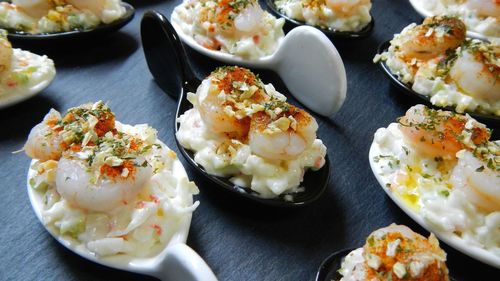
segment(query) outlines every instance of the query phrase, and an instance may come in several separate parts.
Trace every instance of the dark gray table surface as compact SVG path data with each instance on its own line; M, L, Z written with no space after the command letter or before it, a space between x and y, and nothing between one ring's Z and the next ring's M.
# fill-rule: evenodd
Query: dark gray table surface
M349 42L334 42L344 60L348 81L347 100L338 114L328 119L319 117L319 137L326 143L332 166L328 189L319 201L302 209L291 211L262 210L258 207L243 208L240 204L213 192L213 187L186 165L190 178L194 179L202 192L195 198L202 203L194 214L187 243L202 256L221 280L313 280L321 261L331 253L340 249L361 246L369 232L394 222L407 225L421 234L429 234L400 210L385 194L372 174L368 162L368 151L376 128L387 126L417 101L408 98L393 88L372 60L378 45L410 23L422 21L406 0L374 0L373 13L376 23L374 33L367 39ZM147 123L158 129L160 139L177 152L172 129L176 101L164 94L155 83L148 70L140 43L139 24L143 12L154 8L168 15L179 1L129 0L137 9L136 18L118 33L80 46L69 46L65 43L55 47L31 46L30 50L48 54L55 62L58 72L54 83L40 95L26 102L0 111L0 276L0 280L151 280L146 277L103 267L80 258L57 243L44 229L31 209L26 191L26 175L30 159L23 154L10 153L21 148L31 128L40 121L51 107L63 112L70 107L101 99L107 101L121 122L130 124ZM448 254L448 267L457 280L493 280L498 277L498 270L478 262L443 244ZM200 77L204 77L219 64L188 49L189 55ZM258 70L266 82L273 82L279 90L286 93L286 89L275 74Z

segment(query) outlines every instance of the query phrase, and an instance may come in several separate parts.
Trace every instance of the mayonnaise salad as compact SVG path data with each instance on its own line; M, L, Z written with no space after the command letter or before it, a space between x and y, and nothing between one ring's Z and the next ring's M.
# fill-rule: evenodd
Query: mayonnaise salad
M403 225L392 224L377 230L369 235L364 246L353 251L348 254L343 261L339 273L343 276L339 281L397 281L401 280L414 281L449 281L448 269L445 263L446 259L446 254L439 246L439 242L432 233L428 239L414 232L409 228Z
M388 127L377 130L370 154L372 167L387 191L413 213L417 214L438 234L444 237L453 237L465 248L476 248L486 252L500 260L500 141L490 141L490 131L482 124L470 117L450 112L430 109L422 105L418 105L409 109L404 117L400 118L398 123L392 123Z
M122 18L126 11L122 4L121 0L18 0L13 0L12 3L0 2L0 28L7 29L13 31L31 33L51 33L78 30L85 30L92 29L103 23L107 24Z
M325 163L326 148L320 139L316 139L317 124L314 118L305 111L287 103L285 97L274 89L270 83L266 85L254 74L250 70L238 67L221 67L210 74L199 86L196 93L188 93L187 99L193 104L194 108L187 111L178 119L180 126L176 136L182 146L195 152L194 160L206 169L208 173L229 178L237 186L248 188L263 198L275 198L282 195L285 200L293 200L293 194L305 190L299 186L307 169L319 170Z
M465 26L459 19L450 17L433 17L425 19L422 25L412 24L403 29L401 33L395 35L388 50L381 54L375 56L374 61L384 60L391 71L401 81L410 85L415 92L429 97L432 104L442 107L454 107L457 112L474 112L497 116L500 116L500 45L473 39L465 39Z
M184 0L181 4L174 9L171 17L172 23L178 32L193 38L198 44L208 49L215 50L251 59L257 59L271 54L275 52L284 36L283 30L284 18L277 19L261 8L257 0L240 0L236 1L224 0Z
M500 3L495 0L416 0L425 10L430 12L434 15L446 15L457 16L463 21L464 21L468 29L486 36L495 37L500 37Z
M192 195L198 193L197 187L184 176L174 172L174 164L178 161L175 153L171 150L156 137L156 130L146 125L129 126L115 121L114 115L103 101L72 108L63 116L53 109L46 115L43 121L32 129L24 148L27 155L33 158L28 183L43 200L42 220L51 233L69 242L75 249L100 257L153 257L163 250L170 240L197 206L198 202L193 204Z
M22 96L29 95L34 91L39 90L37 86L50 83L54 77L56 72L53 61L46 56L40 56L24 50L13 48L8 40L4 30L0 30L0 102L4 103L14 99L18 99Z
M287 16L293 19L305 22L308 24L338 31L359 31L369 24L372 19L370 14L370 10L372 5L370 0L276 0L275 3L278 9Z

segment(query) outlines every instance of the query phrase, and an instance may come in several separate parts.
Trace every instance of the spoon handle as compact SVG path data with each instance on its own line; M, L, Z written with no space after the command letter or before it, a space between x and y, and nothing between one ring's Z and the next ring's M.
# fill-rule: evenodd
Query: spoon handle
M170 247L163 261L156 265L152 275L153 275L163 281L217 281L217 279L213 272L205 262L197 253L184 243L179 243Z
M179 85L187 86L186 85L192 86L197 80L189 64L186 53L181 43L180 38L175 30L166 17L162 14L156 11L147 11L143 16L141 23L141 36L144 52L149 69L161 89L174 98L179 98L180 89L172 88ZM177 83L173 83L173 76L181 80Z

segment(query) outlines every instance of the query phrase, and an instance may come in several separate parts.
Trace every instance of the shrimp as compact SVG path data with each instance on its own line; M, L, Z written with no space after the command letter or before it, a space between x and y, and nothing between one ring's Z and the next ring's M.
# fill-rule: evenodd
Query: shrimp
M294 106L281 101L274 101L266 105L269 110L258 112L252 115L250 124L249 139L249 145L252 152L260 156L268 159L285 160L295 159L307 149L310 147L316 138L316 133L318 125L315 119L307 112ZM275 112L279 113L273 116Z
M12 0L11 3L18 7L24 12L28 15L36 19L39 19L45 16L49 13L49 11L55 7L54 2L55 1L47 0Z
M202 83L197 91L196 98L196 108L198 109L204 123L208 129L214 132L224 134L231 138L242 138L247 135L250 121L248 115L252 109L252 105L255 108L257 104L267 98L261 81L248 69L237 67L224 67L216 70L206 79Z
M423 23L423 24L416 26L401 35L397 43L399 51L402 57L410 60L414 58L425 61L436 57L445 53L448 49L455 49L464 42L466 34L466 26L462 21L455 17L439 16L426 18Z
M7 39L5 33L1 32L0 33L0 76L5 73L9 71L11 69L12 63L13 52L12 47L10 43Z
M325 3L327 7L328 7L338 15L345 17L356 15L359 13L359 9L364 6L372 4L370 0L326 0Z
M103 22L107 24L114 21L120 17L124 13L124 9L121 5L121 0L64 0L69 4L79 9L83 10L87 10L98 16L101 20Z
M428 239L414 232L406 226L391 224L390 226L376 230L367 238L367 242L363 248L363 256L366 262L366 280L378 280L379 274L390 274L393 280L402 280L409 276L412 280L427 281L448 281L448 271L445 262L446 258L446 254L439 246L439 242L432 234Z
M227 36L241 36L244 34L248 34L253 33L261 27L261 22L264 12L258 3L254 0L237 2L233 2L229 0L219 0L217 8L215 12L215 18L213 21L215 24L215 28L223 34Z
M498 0L466 0L465 5L468 8L475 11L479 16L494 17L498 19L500 18L500 1Z
M115 130L115 120L114 115L105 104L101 102L83 105L79 107L72 108L62 117L56 110L51 109L42 122L34 127L29 134L28 139L24 147L26 154L32 158L43 161L50 160L58 160L64 151L70 149L80 149L80 147L92 144L92 140L103 136L108 132Z
M25 153L30 157L34 159L38 159L43 162L49 160L57 160L60 158L63 151L61 144L62 142L62 138L58 132L54 128L61 119L61 115L58 111L51 109L48 114L44 117L43 121L34 127L31 130L26 143L24 146Z
M500 148L498 144L490 143L490 145L496 153L491 153L490 158L486 157L486 160L480 159L482 155L468 151L463 151L458 154L459 161L451 173L450 182L453 187L464 191L467 198L476 206L488 212L500 211L500 169L497 162L493 159L500 156Z
M90 211L99 211L106 212L127 204L137 196L143 189L145 185L152 177L152 169L150 165L142 165L146 159L139 157L133 161L129 160L124 161L122 165L113 167L108 165L104 165L98 168L100 175L96 181L93 180L95 176L92 172L88 173L88 168L84 161L77 159L73 159L62 157L59 161L56 174L56 187L59 194L72 205ZM95 171L95 164L90 171Z
M457 152L467 147L483 144L488 141L490 134L489 130L483 125L468 117L450 112L430 109L422 105L416 105L408 110L405 116L399 120L400 126L405 142L415 149L419 154L432 157L442 157L446 159L455 159Z
M487 43L477 42L472 42L470 46L463 46L461 53L456 59L450 69L449 76L457 85L462 90L469 95L487 102L495 102L500 100L500 65L498 59L500 52L500 48L495 49L492 47L488 47Z

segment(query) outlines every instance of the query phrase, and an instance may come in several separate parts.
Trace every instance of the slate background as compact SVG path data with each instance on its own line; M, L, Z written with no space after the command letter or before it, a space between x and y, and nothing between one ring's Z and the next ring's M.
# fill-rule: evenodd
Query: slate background
M417 102L404 96L392 87L372 60L378 45L410 23L422 21L406 0L375 0L372 12L376 21L374 33L369 38L350 42L334 41L344 61L348 79L348 93L346 102L338 114L329 119L319 117L319 137L326 143L332 164L330 184L323 197L311 206L295 211L278 211L243 205L212 191L211 185L186 165L190 178L196 181L202 193L196 198L201 204L194 214L188 242L209 264L220 280L314 280L320 262L334 251L349 247L359 247L371 231L394 222L407 225L421 234L428 234L400 210L385 194L370 171L367 155L375 130L386 126ZM75 44L63 43L53 46L32 46L27 49L49 55L56 63L58 74L53 84L40 95L21 104L0 111L0 271L0 280L149 280L151 278L106 268L84 260L59 245L44 229L31 209L26 191L26 175L30 159L23 154L10 153L21 148L31 128L41 120L51 107L61 111L80 104L101 99L107 101L119 120L129 124L147 123L158 129L160 139L176 151L172 125L176 102L162 92L153 80L147 68L140 43L139 24L143 12L149 9L156 9L168 16L179 1L141 0L129 1L137 10L135 19L118 33L94 41ZM448 254L448 266L457 280L493 280L498 271L443 245ZM188 50L190 57L199 77L203 77L220 64ZM277 89L286 93L286 89L275 74L258 70L265 82L273 82Z

